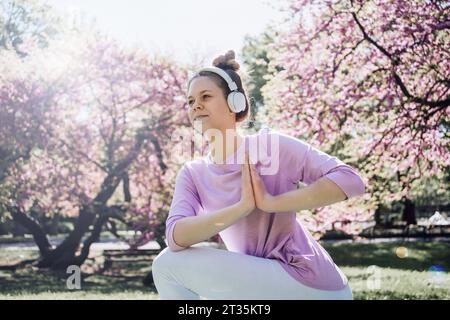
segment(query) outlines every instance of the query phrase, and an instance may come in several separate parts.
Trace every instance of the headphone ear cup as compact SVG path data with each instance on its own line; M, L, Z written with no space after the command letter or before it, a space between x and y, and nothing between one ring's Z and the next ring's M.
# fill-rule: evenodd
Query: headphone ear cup
M227 100L228 104L230 108L234 113L238 113L244 110L246 105L246 100L244 94L238 91L234 91L229 94Z

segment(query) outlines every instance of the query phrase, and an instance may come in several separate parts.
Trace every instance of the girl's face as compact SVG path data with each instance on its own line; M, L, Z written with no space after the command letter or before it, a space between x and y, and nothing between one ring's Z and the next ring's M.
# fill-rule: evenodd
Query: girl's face
M235 117L233 112L229 108L226 100L220 87L216 85L209 77L202 76L196 78L191 82L187 96L189 107L188 115L191 125L194 125L194 121L200 121L197 126L201 123L202 133L204 133L206 129L214 128L223 131L228 128L235 128Z

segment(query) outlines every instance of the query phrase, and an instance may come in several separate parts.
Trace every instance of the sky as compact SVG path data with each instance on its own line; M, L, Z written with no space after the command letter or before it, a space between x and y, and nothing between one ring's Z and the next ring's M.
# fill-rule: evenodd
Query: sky
M172 56L182 63L194 63L200 60L204 61L209 65L214 57L231 49L238 55L243 43L245 34L256 35L262 32L268 24L279 24L285 14L279 10L285 1L255 0L154 0L56 0L44 1L60 12L80 12L90 19L95 19L100 29L111 35L125 44L142 46L149 51Z

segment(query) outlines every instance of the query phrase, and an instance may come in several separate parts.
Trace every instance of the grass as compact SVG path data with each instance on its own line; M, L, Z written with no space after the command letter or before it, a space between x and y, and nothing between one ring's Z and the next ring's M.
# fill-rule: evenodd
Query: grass
M347 244L323 244L324 248L329 252L335 262L339 266L349 279L355 299L450 299L450 243L440 242L390 243L364 244L359 243ZM15 271L0 271L0 299L112 299L116 300L135 299L159 299L155 287L146 287L142 285L142 279L151 269L151 259L115 263L111 269L102 274L97 271L102 262L101 252L93 252L92 261L83 267L81 290L68 290L66 284L68 274L63 273L59 274L52 272L28 268ZM37 256L37 251L27 250L14 251L10 250L0 250L0 264L10 264L20 260L32 258ZM403 251L399 251L397 247L404 247Z
M68 289L66 281L71 274L42 270L38 270L31 268L20 269L14 272L10 271L0 271L0 299L33 299L46 300L63 299L124 300L153 300L158 298L155 286L147 287L143 286L142 279L151 271L151 258L146 261L136 261L125 265L119 262L106 272L100 273L98 269L103 259L100 252L93 252L91 256L94 259L83 266L81 276L81 289ZM19 260L37 257L37 251L29 250L23 250L19 252L11 250L0 250L0 264L11 264Z
M357 243L334 245L329 244L323 245L335 262L349 279L355 299L437 299L450 299L450 243L440 242L406 242L402 243L388 243L366 244Z

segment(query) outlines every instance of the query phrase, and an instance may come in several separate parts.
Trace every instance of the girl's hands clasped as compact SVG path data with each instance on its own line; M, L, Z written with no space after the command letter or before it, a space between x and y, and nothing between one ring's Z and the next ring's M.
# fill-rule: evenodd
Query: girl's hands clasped
M255 166L249 163L249 156L247 151L245 154L245 161L242 167L242 186L241 203L246 211L246 215L252 211L256 208L266 212L270 212L274 211L274 205L275 197L270 194L267 190L265 186L264 182L257 171Z
M244 215L246 216L256 208L255 198L254 197L251 179L249 163L249 157L247 151L245 154L245 160L241 167L242 174L241 177L241 198L240 203L245 213Z

